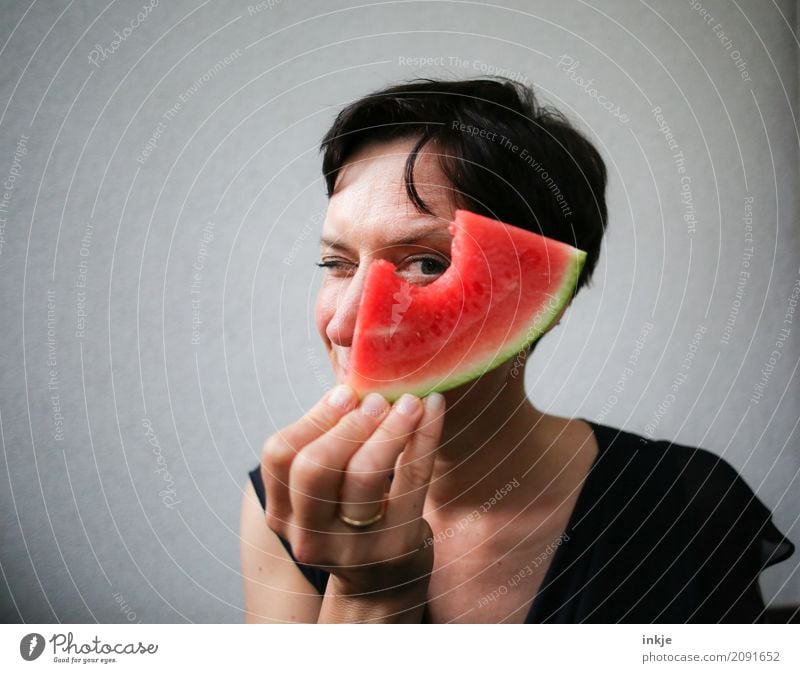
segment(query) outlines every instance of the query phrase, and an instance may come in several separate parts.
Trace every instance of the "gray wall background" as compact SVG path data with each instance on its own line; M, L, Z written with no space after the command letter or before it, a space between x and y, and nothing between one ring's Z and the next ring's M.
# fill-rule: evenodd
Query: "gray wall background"
M0 299L3 309L3 346L0 356L0 523L0 609L6 622L241 622L238 521L242 487L266 436L300 415L333 381L313 324L315 244L326 207L316 145L339 106L386 83L421 75L468 77L499 71L532 84L544 99L560 107L596 140L610 169L608 236L593 286L578 297L562 324L543 341L527 369L531 396L541 408L713 450L729 460L774 513L777 526L799 545L798 316L783 322L800 288L798 265L798 70L797 5L790 1L692 2L387 2L357 6L342 1L158 2L139 20L145 1L60 2L2 2L0 25L0 179L11 187L0 211ZM800 603L799 555L762 574L765 597L777 604ZM756 388L784 329L790 330L762 391ZM671 150L654 111L659 106L678 147ZM683 175L672 155L683 151ZM682 202L682 177L692 203Z

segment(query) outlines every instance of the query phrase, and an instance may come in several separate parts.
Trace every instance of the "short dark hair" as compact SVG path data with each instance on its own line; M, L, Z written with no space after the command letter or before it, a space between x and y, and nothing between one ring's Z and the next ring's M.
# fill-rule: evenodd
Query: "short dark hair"
M502 77L453 80L417 79L383 89L352 102L341 110L322 140L323 170L329 199L334 193L337 174L349 158L366 144L403 138L418 138L405 165L405 187L410 200L420 212L432 214L415 189L413 174L418 151L431 142L443 172L452 184L458 206L567 243L588 253L576 291L588 283L597 262L607 218L605 195L607 173L603 159L593 145L555 108L540 105L530 87Z

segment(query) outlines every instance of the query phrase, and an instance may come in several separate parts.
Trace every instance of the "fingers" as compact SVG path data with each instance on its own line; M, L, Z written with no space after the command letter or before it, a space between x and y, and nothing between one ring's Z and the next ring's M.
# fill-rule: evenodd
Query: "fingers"
M338 386L297 422L275 434L264 445L261 469L266 492L267 516L269 527L288 538L289 528L308 532L329 530L338 506L346 516L356 520L369 519L378 511L385 493L390 490L392 518L394 524L412 521L421 517L444 420L444 397L436 392L423 401L406 394L391 407L381 395L370 394L357 409L355 394L346 386ZM395 468L394 480L390 486L388 477Z
M337 508L345 469L352 456L373 433L389 412L389 404L381 395L374 393L366 397L359 408L345 415L329 432L307 445L295 458L289 477L289 491L293 523L306 530L328 530Z
M265 487L267 522L270 527L277 532L285 531L285 526L291 512L291 502L289 492L289 477L292 464L298 452L308 444L326 433L338 423L356 404L356 396L349 387L342 385L334 388L298 421L272 435L266 442L262 450L261 467L261 476Z
M395 403L383 421L365 443L354 453L346 467L340 493L341 510L347 517L357 520L367 520L374 516L380 509L384 495L389 489L389 475L409 439L423 414L423 403L415 396L406 393Z
M390 491L390 501L393 514L394 524L406 523L422 516L425 500L435 461L436 453L441 437L445 415L445 397L439 393L432 393L425 398L425 409L417 428L398 460Z

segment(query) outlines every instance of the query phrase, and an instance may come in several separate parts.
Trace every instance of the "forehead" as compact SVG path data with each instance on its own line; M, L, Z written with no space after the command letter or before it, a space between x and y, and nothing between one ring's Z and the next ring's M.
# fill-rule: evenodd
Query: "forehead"
M339 173L334 194L330 198L323 228L323 239L365 239L394 245L403 240L428 234L447 235L448 226L454 215L452 187L442 172L434 151L425 146L416 159L414 172L414 183L419 195L435 215L420 213L408 199L404 181L405 162L415 142L414 137L366 146L353 155Z

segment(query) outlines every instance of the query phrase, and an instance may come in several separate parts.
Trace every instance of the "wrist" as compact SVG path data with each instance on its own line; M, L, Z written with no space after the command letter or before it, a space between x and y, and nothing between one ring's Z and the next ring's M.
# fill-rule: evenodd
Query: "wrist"
M420 623L426 605L429 576L417 580L409 581L386 588L366 590L355 588L351 583L331 574L324 598L319 621L330 623Z

